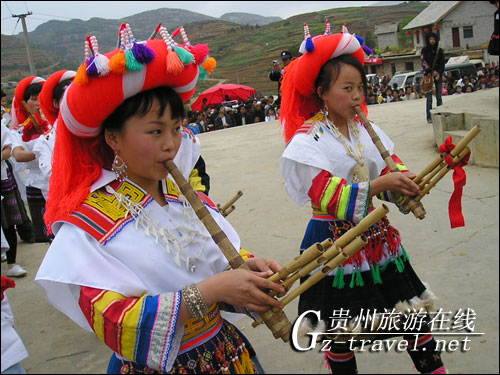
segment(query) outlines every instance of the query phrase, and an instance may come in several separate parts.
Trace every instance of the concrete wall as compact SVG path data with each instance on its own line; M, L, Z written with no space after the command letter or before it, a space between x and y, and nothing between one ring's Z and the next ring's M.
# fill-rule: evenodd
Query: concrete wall
M378 48L383 50L387 47L395 46L399 45L397 33L385 33L383 34L377 35L377 40Z
M471 157L468 163L484 167L499 167L499 121L498 98L498 88L490 89L462 95L449 103L436 108L431 111L434 131L435 142L438 147L442 144L448 136L452 136L453 144L457 144L475 125L479 125L481 132L473 139L469 145L471 152Z

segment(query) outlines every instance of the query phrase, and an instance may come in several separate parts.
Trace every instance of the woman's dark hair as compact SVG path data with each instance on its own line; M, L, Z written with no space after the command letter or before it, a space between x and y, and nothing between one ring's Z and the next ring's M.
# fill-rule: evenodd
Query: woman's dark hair
M72 79L68 79L61 82L56 85L53 91L53 99L57 101L59 104L59 102L63 95L67 87L72 83L73 79L71 78Z
M6 93L2 90L1 91L1 98L6 97Z
M171 109L172 119L183 119L185 116L185 109L181 98L172 88L165 86L161 86L153 89L141 92L125 100L120 106L115 109L113 113L104 120L102 128L102 133L106 129L116 130L120 131L127 120L134 115L145 115L150 111L155 99L158 100L160 108L159 107L158 117L163 116L164 112L169 104Z
M38 96L42 89L42 84L40 83L35 83L30 85L26 88L26 89L24 93L23 99L26 103L32 96Z
M364 68L360 61L351 55L347 54L334 58L333 58L326 62L322 67L315 82L315 87L316 93L319 86L323 88L321 89L325 92L335 83L339 76L343 65L352 65L360 72L364 88L365 95L366 95L368 82L367 83L366 73Z

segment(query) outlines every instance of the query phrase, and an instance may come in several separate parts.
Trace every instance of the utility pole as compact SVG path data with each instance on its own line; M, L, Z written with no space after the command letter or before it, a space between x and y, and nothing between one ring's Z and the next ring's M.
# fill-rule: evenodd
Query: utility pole
M25 17L32 14L32 12L28 11L28 13L24 14L16 15L12 15L12 17L20 19L22 24L24 37L26 48L27 54L30 70L31 75L36 75L36 71L31 51L31 47L30 45L28 33L26 25Z

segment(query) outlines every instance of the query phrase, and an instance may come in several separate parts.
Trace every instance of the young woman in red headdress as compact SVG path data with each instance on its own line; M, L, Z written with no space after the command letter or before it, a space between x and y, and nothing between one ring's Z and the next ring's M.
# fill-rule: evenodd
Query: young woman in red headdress
M38 98L46 79L35 76L24 78L16 88L12 109L12 122L13 136L15 136L16 140L12 147L12 154L16 161L22 165L28 172L26 179L26 192L27 200L33 225L34 242L48 242L47 229L43 221L43 215L45 211L45 199L42 192L45 183L45 179L41 172L33 149L38 138L43 135L47 135L51 128L49 122L41 117L40 110L40 104Z
M306 39L301 49L303 55L291 62L285 70L282 86L281 121L287 146L281 158L281 171L286 183L287 192L296 203L303 205L310 201L313 212L300 248L305 249L328 238L337 239L374 209L371 198L375 197L395 203L392 192L413 196L422 192L412 180L413 176L394 153L394 144L378 126L372 126L397 164L400 172L391 173L365 128L356 116L355 107L360 106L362 110L367 111L364 99L367 83L364 68L364 52L359 40L344 28L343 33L323 35ZM418 371L425 373L444 373L444 367L428 326L429 317L426 312L433 312L433 295L424 285L413 270L397 230L384 217L367 232L368 244L334 271L300 296L299 314L311 310L320 311L324 322L333 315L346 322L342 327L342 333L354 332L354 345L371 336L356 336L360 331L365 335L373 333L362 319L373 318L376 312L393 311L404 314L407 308L422 309L423 320L421 329L393 331L383 338L402 335L411 342L408 351ZM357 373L354 349L348 340L350 336L335 337L325 357L332 373Z
M181 127L185 102L194 94L196 82L208 57L208 46L180 46L171 39L165 29L160 30L163 40L136 41L127 25L121 33L121 47L105 55L99 53L96 38L88 39L86 59L63 97L60 108L49 193L45 218L55 237L40 267L35 280L46 292L49 302L85 329L93 332L114 352L108 368L108 373L161 372L186 373L250 373L262 371L251 345L238 330L221 316L221 308L242 312L265 311L271 306L280 307L280 303L263 292L261 287L284 293L283 287L265 278L281 267L275 260L245 256L252 272L228 269L228 262L190 206L179 193L165 166L166 161L173 160L187 179L200 156L199 139ZM199 193L210 213L236 248L240 248L240 238L207 195Z

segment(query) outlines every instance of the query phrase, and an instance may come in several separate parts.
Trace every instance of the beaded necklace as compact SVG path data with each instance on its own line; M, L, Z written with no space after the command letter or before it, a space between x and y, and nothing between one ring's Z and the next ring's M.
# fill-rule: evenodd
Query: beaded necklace
M349 145L345 142L344 137L334 123L330 121L330 120L326 114L323 116L326 120L327 128L331 130L333 135L343 144L347 152L347 155L353 158L357 163L353 170L353 178L352 182L357 183L367 181L369 180L369 170L364 161L364 150L365 146L360 142L359 131L352 120L348 120L347 125L348 125L348 129L355 139L356 142L355 147L358 154L355 153Z
M106 191L114 195L118 200L119 205L124 206L134 219L136 231L140 225L143 229L146 236L153 236L157 244L159 243L164 246L166 252L173 255L174 261L177 267L186 269L191 272L195 272L196 268L196 263L204 261L202 255L208 241L211 237L207 230L202 226L194 215L193 209L185 202L183 202L183 222L188 224L187 226L182 224L175 225L170 228L161 226L158 222L145 211L142 206L134 202L126 196L115 191L111 186L107 185ZM188 256L183 247L197 243L199 250L194 256ZM174 235L173 230L178 230L178 236Z

